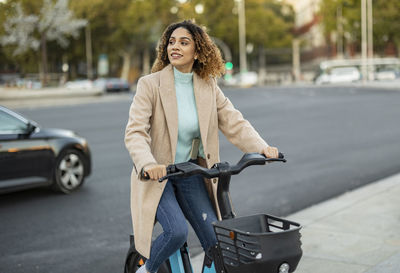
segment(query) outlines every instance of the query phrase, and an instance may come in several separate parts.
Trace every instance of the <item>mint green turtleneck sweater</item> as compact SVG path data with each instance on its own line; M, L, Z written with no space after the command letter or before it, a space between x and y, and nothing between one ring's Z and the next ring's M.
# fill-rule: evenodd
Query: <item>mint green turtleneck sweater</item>
M200 139L200 133L196 103L194 94L193 81L193 73L183 73L179 71L174 66L174 74L175 86L178 110L178 138L175 159L175 163L186 162L190 160L190 153L192 146L192 141L195 137ZM200 140L199 155L204 158L204 148Z

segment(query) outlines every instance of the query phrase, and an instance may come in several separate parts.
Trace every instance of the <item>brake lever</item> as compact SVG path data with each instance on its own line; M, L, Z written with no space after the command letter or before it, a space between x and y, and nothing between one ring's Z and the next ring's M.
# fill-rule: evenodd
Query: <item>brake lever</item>
M266 158L266 162L281 162L286 163L287 161L286 159L282 158Z

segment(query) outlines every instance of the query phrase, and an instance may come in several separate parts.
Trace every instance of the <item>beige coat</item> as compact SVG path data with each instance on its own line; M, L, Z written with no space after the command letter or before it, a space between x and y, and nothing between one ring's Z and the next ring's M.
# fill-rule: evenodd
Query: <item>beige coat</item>
M149 257L156 210L166 182L160 183L156 181L143 181L139 179L140 170L147 165L156 163L168 165L174 162L178 136L178 113L172 65L168 65L161 71L143 77L139 80L134 98L130 109L129 118L125 134L125 143L134 163L131 179L131 210L136 250L145 257ZM222 131L228 140L244 152L260 152L267 144L259 135L241 113L235 109L229 99L225 97L214 79L204 81L194 72L193 81L194 91L198 114L201 139L203 144L207 167L219 162L219 151L218 128ZM206 185L215 208L217 216L220 220L220 212L216 201L217 179L212 179L212 181L206 180Z

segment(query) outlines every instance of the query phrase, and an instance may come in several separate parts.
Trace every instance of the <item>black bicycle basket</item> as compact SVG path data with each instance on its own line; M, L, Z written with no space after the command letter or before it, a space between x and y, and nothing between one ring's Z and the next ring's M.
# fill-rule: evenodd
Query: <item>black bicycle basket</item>
M297 223L273 216L264 214L241 217L220 221L212 223L217 237L219 253L222 258L226 273L264 273L293 272L296 268L302 255L300 233L301 226ZM282 270L282 267L286 267L286 271Z

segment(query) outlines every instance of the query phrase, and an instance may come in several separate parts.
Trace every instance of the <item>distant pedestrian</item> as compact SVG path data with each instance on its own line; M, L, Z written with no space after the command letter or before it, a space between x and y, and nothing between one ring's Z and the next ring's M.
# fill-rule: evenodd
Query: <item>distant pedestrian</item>
M190 222L196 233L206 254L217 242L211 223L221 218L216 198L217 180L210 181L199 176L187 178L171 179L160 183L156 180L166 175L166 166L170 164L191 161L208 168L220 161L219 156L218 130L222 131L229 141L245 152L259 152L268 157L278 157L278 150L265 142L251 125L224 95L218 86L216 78L224 74L224 65L220 52L203 28L188 20L169 25L160 39L157 57L152 69L152 73L139 79L135 96L131 106L125 136L125 143L134 163L131 179L131 209L136 250L148 260L137 272L155 272L163 262L183 245L187 238L188 230L186 219ZM164 231L152 243L152 231L156 219L161 225ZM150 180L141 179L144 175L148 175Z

